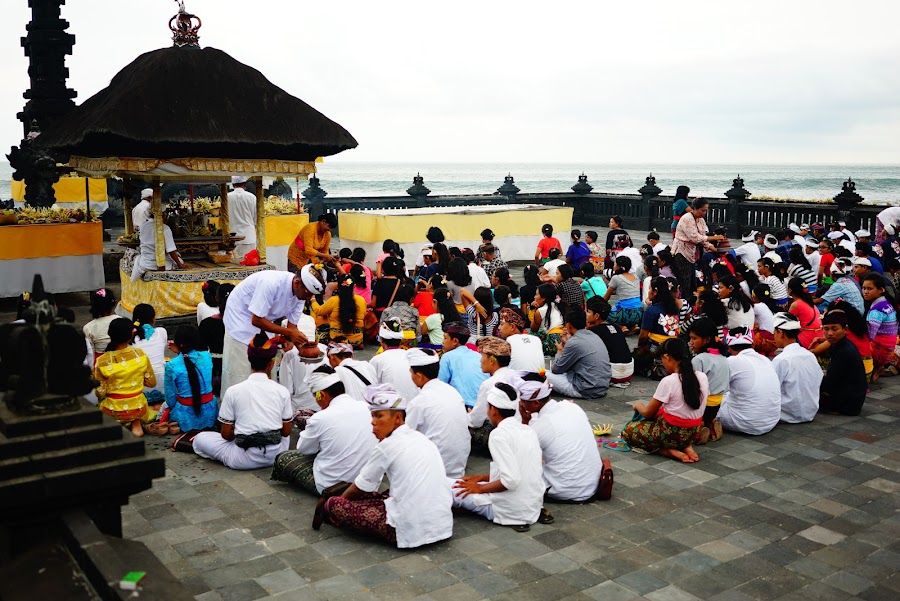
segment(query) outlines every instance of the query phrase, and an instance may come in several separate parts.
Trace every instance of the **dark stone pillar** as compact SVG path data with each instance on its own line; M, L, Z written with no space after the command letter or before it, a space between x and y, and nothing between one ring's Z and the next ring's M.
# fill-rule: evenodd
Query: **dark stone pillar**
M406 190L407 193L415 199L415 207L419 208L428 207L427 197L431 191L424 184L424 178L418 173L413 179L413 185Z
M853 208L861 203L865 199L856 192L856 185L849 176L848 180L842 184L842 191L832 199L838 204L837 218L836 221L845 221L851 230L855 228L859 225L858 220L851 218L851 212Z
M517 202L516 195L520 190L515 184L513 176L509 174L504 178L504 182L497 190L497 194L506 196L508 204L512 204Z
M728 231L729 237L740 237L741 234L742 222L740 214L740 203L748 198L752 193L744 188L744 180L739 176L733 180L732 188L725 192L725 195L728 200L728 207L725 221L725 225Z
M653 229L654 208L653 199L658 198L662 191L656 184L656 180L652 173L645 179L645 185L637 190L641 195L642 199L642 205L644 220L643 229L648 231Z
M307 212L311 223L317 221L324 212L324 199L328 193L320 187L320 180L316 175L312 175L308 181L308 188L301 193L302 197L306 200Z

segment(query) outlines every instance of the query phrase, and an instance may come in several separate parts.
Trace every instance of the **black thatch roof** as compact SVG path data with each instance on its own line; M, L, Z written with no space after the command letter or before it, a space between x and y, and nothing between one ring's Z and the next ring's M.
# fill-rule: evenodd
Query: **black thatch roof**
M38 139L41 146L72 154L91 157L133 157L167 159L184 157L307 161L357 147L357 142L348 131L307 104L271 83L259 72L215 48L170 47L143 54L119 72L107 87L88 99L43 133Z

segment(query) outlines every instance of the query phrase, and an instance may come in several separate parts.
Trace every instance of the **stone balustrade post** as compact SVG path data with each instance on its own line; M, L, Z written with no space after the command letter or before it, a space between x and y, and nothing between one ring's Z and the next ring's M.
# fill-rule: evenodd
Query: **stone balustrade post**
M497 193L507 197L507 204L513 204L517 202L516 195L520 190L515 184L514 177L509 174L504 179L504 183L497 189Z
M328 193L320 187L320 179L314 174L308 179L308 186L301 194L305 201L310 223L316 222L325 211L324 200Z
M427 197L431 191L424 184L424 179L419 172L417 174L413 179L413 185L406 190L407 193L415 199L415 203L416 208L428 207Z
M728 200L728 206L726 214L725 223L728 233L730 237L741 237L742 222L740 214L740 203L748 198L752 193L744 188L744 180L739 176L733 180L732 188L725 192L725 195Z

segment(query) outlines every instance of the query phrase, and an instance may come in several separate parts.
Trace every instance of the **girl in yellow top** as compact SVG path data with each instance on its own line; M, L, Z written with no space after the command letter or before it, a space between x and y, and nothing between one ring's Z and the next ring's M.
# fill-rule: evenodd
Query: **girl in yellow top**
M328 330L327 336L320 336L319 342L327 343L329 339L333 340L342 338L358 349L363 348L363 326L367 309L366 301L360 296L354 293L354 281L350 274L339 276L336 293L323 304L313 301L311 308L311 314L317 322L327 320Z
M156 411L149 408L143 391L145 387L152 388L156 383L156 378L149 360L143 350L128 346L133 341L136 328L129 319L117 318L110 323L108 334L111 341L105 351L95 362L94 376L99 382L96 393L101 411L110 415L125 426L130 426L132 433L138 437L143 436L142 424L152 421L156 416Z

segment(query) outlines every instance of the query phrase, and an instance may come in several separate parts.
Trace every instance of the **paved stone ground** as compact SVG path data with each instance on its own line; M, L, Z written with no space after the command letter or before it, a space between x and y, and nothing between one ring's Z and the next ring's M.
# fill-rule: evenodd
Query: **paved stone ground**
M238 473L198 457L167 451L168 439L145 438L150 453L161 453L167 460L167 475L146 492L133 497L123 513L125 536L145 542L200 601L248 601L256 599L310 599L462 601L486 598L543 601L566 600L775 600L899 599L900 588L900 377L875 384L860 417L821 416L811 424L781 425L762 438L728 434L720 442L697 448L702 461L689 466L655 456L600 450L612 459L616 477L613 500L589 505L551 505L557 522L520 533L471 517L456 517L453 539L414 551L401 551L341 532L325 524L319 532L310 529L314 498L268 478L270 470ZM655 383L638 379L629 390L614 390L601 400L578 401L593 422L612 423L619 429L630 416L632 401L652 395ZM468 473L487 471L487 459L472 457Z

